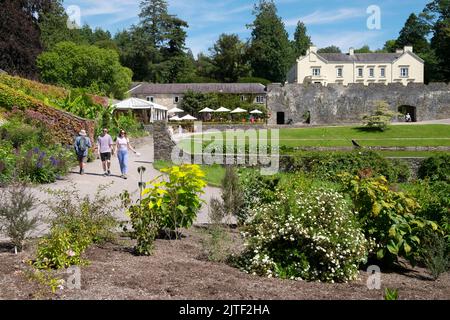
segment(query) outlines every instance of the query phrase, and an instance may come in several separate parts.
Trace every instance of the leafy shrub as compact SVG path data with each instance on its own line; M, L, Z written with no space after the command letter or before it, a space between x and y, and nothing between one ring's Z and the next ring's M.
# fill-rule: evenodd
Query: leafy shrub
M129 193L126 190L121 196L123 206L127 209L127 215L129 215L131 222L132 230L130 233L130 237L137 240L134 250L137 255L151 255L154 248L154 241L160 230L161 226L161 218L158 211L150 207L150 203L151 199L148 197L143 199L139 199L136 204L133 204ZM126 227L123 230L128 231Z
M81 258L84 251L93 243L101 243L113 239L113 231L117 224L116 220L113 215L115 204L112 200L113 198L104 194L108 186L100 186L94 197L86 196L81 196L78 190L74 186L70 189L66 190L48 190L48 193L55 198L45 203L49 209L51 214L50 218L51 228L50 235L40 242L37 249L37 257L34 265L39 268L51 268L58 269L88 263Z
M114 229L119 225L113 214L117 206L116 197L107 194L109 185L101 185L93 196L89 195L81 195L79 190L75 186L62 190L50 190L46 191L54 198L45 203L50 212L50 220L53 228L66 228L70 233L79 234L84 234L95 243L100 243L114 239Z
M448 238L443 237L434 232L429 232L428 230L428 235L425 236L423 241L422 248L423 248L422 252L421 257L425 265L429 271L433 279L437 280L442 273L447 272L450 266L450 251L448 247Z
M277 200L271 203L262 204L251 222L245 228L243 234L246 246L243 257L239 262L240 267L247 272L264 276L291 279L318 280L323 281L346 281L357 278L359 264L366 262L368 244L361 231L349 204L341 195L332 189L317 188L306 191L298 190L283 190L276 194Z
M168 175L168 179L160 181L162 177L158 177L147 184L143 190L141 196L137 204L131 204L130 196L126 191L121 195L122 201L127 210L128 215L130 216L133 229L130 236L138 241L135 248L135 252L140 255L150 255L152 251L154 239L160 230L170 231L174 231L178 238L178 228L189 228L193 223L202 204L200 197L206 184L203 178L204 174L198 165L182 165L160 170Z
M5 229L7 235L17 250L21 251L23 246L23 242L30 231L34 230L37 225L38 220L37 216L31 218L29 215L35 206L37 201L25 184L15 183L0 193L0 230Z
M12 118L8 123L0 128L0 133L2 140L0 147L0 163L0 183L4 184L11 180L11 177L14 175L23 181L27 181L35 183L50 183L55 181L57 177L66 175L70 168L74 162L73 155L70 151L54 141L50 133L44 127L34 124L23 123L24 118Z
M403 182L408 180L411 175L410 169L406 163L400 160L390 161L374 151L355 151L342 153L336 152L325 153L321 152L296 154L291 156L282 158L281 167L285 172L300 171L310 173L319 179L334 181L339 182L338 174L345 172L355 175L364 170L369 170L372 175L383 175L391 182Z
M419 169L419 178L423 179L427 178L433 181L445 181L450 184L450 155L446 154L441 154L443 155L434 156L427 159L422 163Z
M4 141L4 140L0 142L0 187L10 182L13 177L16 159L12 145L9 141Z
M370 115L364 115L363 120L364 124L370 129L380 130L381 131L385 131L392 120L395 117L400 113L394 112L389 110L389 105L384 101L376 101L376 110Z
M220 205L215 206L216 211L222 209L223 212L222 215L224 218L228 216L237 217L242 208L244 204L244 199L242 186L240 185L239 178L235 168L231 166L227 166L225 171L225 175L222 184L221 193L222 191L222 201Z
M239 173L239 185L240 183L243 198L243 202L236 214L239 224L243 224L251 220L255 209L259 208L261 205L270 203L276 199L275 192L280 181L280 176L262 176L255 170L244 170Z
M368 239L374 239L377 245L376 250L377 259L382 259L387 262L396 262L399 256L403 257L414 263L420 256L421 243L420 236L423 231L428 229L432 231L438 231L438 225L434 222L425 219L415 215L415 213L420 207L416 200L408 196L403 193L390 190L387 180L382 176L375 178L362 178L358 176L353 176L349 174L343 174L341 177L345 190L350 196L352 200L359 219L362 225L365 234Z
M91 245L91 239L84 234L73 233L64 228L57 227L52 229L50 235L39 242L37 250L36 259L33 265L40 269L58 269L67 268L74 265L83 265L88 263L81 258L82 253Z

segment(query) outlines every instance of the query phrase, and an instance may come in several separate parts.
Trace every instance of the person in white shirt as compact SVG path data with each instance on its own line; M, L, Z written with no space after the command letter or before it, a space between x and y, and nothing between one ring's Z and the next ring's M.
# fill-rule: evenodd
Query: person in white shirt
M129 158L128 154L129 150L133 151L136 155L137 154L136 150L132 147L127 136L126 132L123 130L121 130L116 140L116 149L119 162L121 171L121 178L126 179L127 179L128 167L128 158Z

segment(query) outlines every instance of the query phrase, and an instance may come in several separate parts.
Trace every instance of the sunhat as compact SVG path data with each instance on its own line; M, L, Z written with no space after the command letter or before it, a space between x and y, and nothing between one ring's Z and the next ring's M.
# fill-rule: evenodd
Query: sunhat
M83 128L79 133L80 136L86 136L87 134L85 130Z

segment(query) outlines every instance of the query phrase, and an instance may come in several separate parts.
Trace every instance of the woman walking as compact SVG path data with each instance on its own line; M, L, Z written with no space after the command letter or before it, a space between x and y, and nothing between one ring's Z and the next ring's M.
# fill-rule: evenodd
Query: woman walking
M128 167L128 156L129 158L128 151L130 150L134 152L136 155L136 150L132 147L127 136L126 132L123 130L121 130L117 139L116 140L116 149L121 171L121 178L126 179L127 179Z

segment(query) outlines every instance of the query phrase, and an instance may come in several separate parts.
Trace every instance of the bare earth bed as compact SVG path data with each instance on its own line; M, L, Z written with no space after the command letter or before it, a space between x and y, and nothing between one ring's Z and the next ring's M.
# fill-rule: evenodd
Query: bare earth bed
M117 299L158 300L183 299L232 300L265 299L269 300L350 299L382 299L385 287L399 289L399 299L450 299L450 273L444 274L438 281L432 281L424 269L420 268L396 270L381 274L382 290L369 290L366 285L367 274L361 270L360 280L345 284L335 284L313 283L263 278L246 274L226 264L207 261L202 241L207 235L201 227L185 232L186 237L180 241L157 240L154 256L148 257L138 257L131 254L132 243L125 240L99 247L93 247L88 250L86 257L91 261L91 265L81 268L81 290L61 290L55 295L45 293L37 283L29 280L26 275L29 268L24 261L32 257L33 250L32 246L17 256L0 248L0 299L99 299L106 300ZM238 234L233 230L233 235L237 240Z

